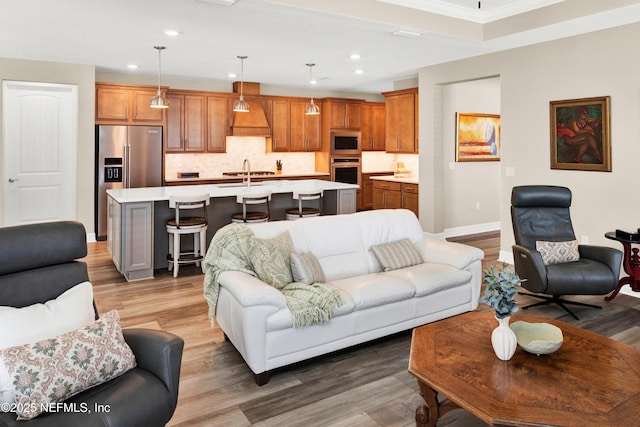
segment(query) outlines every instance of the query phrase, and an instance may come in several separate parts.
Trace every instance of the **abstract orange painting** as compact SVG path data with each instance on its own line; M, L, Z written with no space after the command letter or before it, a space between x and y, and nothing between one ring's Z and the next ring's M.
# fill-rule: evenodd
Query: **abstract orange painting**
M456 139L456 161L460 162L471 161L496 161L500 160L500 116L493 114L459 112L455 114L457 118Z

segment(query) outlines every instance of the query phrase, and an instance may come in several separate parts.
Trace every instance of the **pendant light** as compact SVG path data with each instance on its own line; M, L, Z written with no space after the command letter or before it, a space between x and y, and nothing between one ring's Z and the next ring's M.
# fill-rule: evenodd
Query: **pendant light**
M158 87L156 95L151 99L149 106L151 108L158 108L165 109L169 107L169 103L165 96L164 97L161 91L161 51L165 49L165 46L153 46L158 52Z
M315 65L315 63L308 63L306 64L309 68L310 83L312 86L310 103L306 106L305 113L305 115L316 115L320 114L320 110L318 106L314 103L313 94L313 84L315 83L312 78L312 69Z
M240 97L233 105L233 112L249 112L249 107L248 103L244 101L243 94L243 68L244 60L247 59L247 56L237 56L241 61L241 70L240 93Z

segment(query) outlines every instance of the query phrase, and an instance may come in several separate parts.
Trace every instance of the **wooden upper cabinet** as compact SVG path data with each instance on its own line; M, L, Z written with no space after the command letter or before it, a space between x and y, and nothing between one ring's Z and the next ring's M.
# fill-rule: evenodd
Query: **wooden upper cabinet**
M185 151L194 151L196 152L205 151L207 134L207 97L198 95L196 96L184 96L184 127Z
M271 123L272 141L272 151L285 152L290 150L290 101L287 99L274 99L272 102L272 118Z
M165 152L179 152L184 151L184 139L183 135L184 129L184 96L178 95L168 94L167 97L171 107L167 110L167 123L165 135Z
M170 92L167 96L170 106L167 112L167 126L165 147L165 151L170 152L179 152L183 151L192 152L201 152L205 151L206 143L207 117L206 112L207 102L207 97L203 95L175 92Z
M149 107L150 102L157 90L150 86L142 86L96 83L96 111L95 116L97 124L144 124L148 125L155 124L162 125L164 121L163 109L154 109Z
M361 127L361 101L343 101L336 99L332 99L327 102L324 102L327 111L323 112L325 114L330 114L330 129L348 129L359 130Z
M418 97L417 88L382 93L385 97L386 119L386 151L397 153L418 153Z
M319 151L321 147L320 115L306 115L305 111L308 101L306 100L290 100L290 151Z
M386 119L385 114L385 104L381 102L380 103L366 102L362 104L361 123L361 147L363 151L385 151L385 123Z
M226 151L226 136L228 135L229 127L229 121L227 103L227 96L207 96L207 122L208 126L207 141L207 151L222 153Z

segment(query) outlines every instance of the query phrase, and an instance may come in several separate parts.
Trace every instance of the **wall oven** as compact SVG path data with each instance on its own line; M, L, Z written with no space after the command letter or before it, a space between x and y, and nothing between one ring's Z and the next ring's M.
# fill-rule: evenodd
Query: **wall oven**
M361 152L360 133L356 132L341 131L339 132L332 132L330 135L330 152L332 156L360 156Z
M361 163L359 157L331 157L331 181L340 182L352 184L361 185Z

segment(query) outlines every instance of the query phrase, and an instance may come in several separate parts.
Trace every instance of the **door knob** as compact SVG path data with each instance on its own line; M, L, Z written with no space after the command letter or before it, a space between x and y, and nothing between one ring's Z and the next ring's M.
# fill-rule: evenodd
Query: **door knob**
M10 178L7 180L11 183L18 181L20 179L16 179Z

